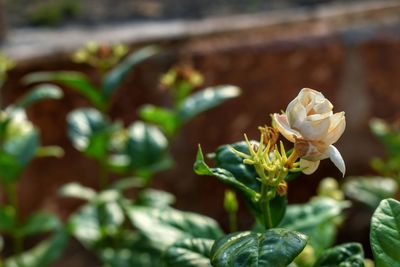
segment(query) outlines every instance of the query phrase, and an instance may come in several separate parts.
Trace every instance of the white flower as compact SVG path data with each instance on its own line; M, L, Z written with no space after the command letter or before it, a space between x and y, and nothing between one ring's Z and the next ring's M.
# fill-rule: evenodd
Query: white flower
M305 87L294 100L288 104L285 114L279 114L275 113L273 116L276 126L281 134L290 141L295 143L295 150L300 158L300 166L305 174L312 174L318 167L320 160L329 158L342 173L344 176L345 170L345 164L341 155L337 149L332 145L338 140L344 131L345 127L345 116L344 112L332 113L333 105L319 92Z

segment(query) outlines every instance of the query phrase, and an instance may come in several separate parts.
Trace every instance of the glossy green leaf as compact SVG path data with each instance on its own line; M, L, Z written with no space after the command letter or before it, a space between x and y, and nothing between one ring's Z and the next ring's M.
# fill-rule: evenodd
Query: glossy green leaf
M211 168L205 163L203 154L200 145L199 147L194 165L194 170L196 174L201 175L208 175L217 177L221 181L231 186L237 190L245 195L250 201L255 202L259 199L260 195L255 191L240 181L229 171L222 168Z
M400 202L393 199L386 199L381 202L371 218L370 241L372 250L377 267L387 267L398 266L400 259L400 253L399 255L400 247Z
M36 267L44 267L48 266L60 256L64 250L66 246L68 238L67 234L61 230L57 232L51 237L47 240L43 241L31 249L19 255L18 257L14 257L6 259L4 265L6 267L19 267L23 266Z
M212 265L216 267L253 267L264 266L285 267L292 262L295 258L305 248L307 241L307 237L303 234L285 229L276 228L265 231L265 233L243 232L236 232L216 240L210 253Z
M75 148L80 151L91 157L101 160L106 156L107 152L109 139L111 134L111 126L107 119L97 110L90 108L81 108L83 109L78 109L70 113L67 118L68 126L68 134Z
M189 212L184 212L170 208L157 208L134 206L126 207L128 216L133 224L140 232L152 245L156 249L163 251L178 240L185 238L193 238L191 237L202 238L215 239L221 236L222 232L216 221L208 217Z
M205 111L215 107L219 105L227 100L237 97L240 93L240 89L237 87L229 85L221 85L223 86L210 87L195 93L186 98L177 110L177 114L179 121L183 123L188 121L197 115Z
M130 168L135 170L146 169L152 168L155 164L156 165L166 157L168 143L167 139L160 129L154 126L139 121L132 124L128 129L128 139L126 149L126 153L129 157L130 161Z
M171 193L164 191L152 189L147 189L140 192L135 202L135 205L137 205L149 207L157 207L161 208L171 206L174 202L175 204L175 197Z
M37 72L29 74L24 77L24 82L29 84L31 83L54 82L63 85L67 86L72 89L76 91L85 97L95 106L100 109L104 109L106 104L105 100L101 95L99 91L87 78L84 74L78 72L66 71L61 71L57 72Z
M338 245L323 252L314 265L314 267L364 267L364 253L361 244L355 243L348 243L346 244Z
M116 88L121 84L123 80L129 73L133 67L152 56L158 53L159 49L154 46L148 46L143 48L132 53L114 68L108 73L106 75L103 81L102 88L102 93L105 99L109 98Z
M372 208L375 209L383 199L390 198L395 196L398 189L398 186L395 180L391 178L381 177L350 177L346 179L349 179L343 184L344 188L345 194L349 197L367 205Z
M15 226L16 223L15 218L15 211L13 207L9 206L3 206L1 207L0 208L0 231L9 232L13 230Z
M45 100L48 99L58 99L62 98L63 94L60 88L57 86L50 84L42 84L37 86L32 89L25 95L20 99L17 101L16 106L20 107L25 108L39 101Z
M338 225L336 220L339 219L344 209L350 206L350 203L343 201L339 201L325 197L317 197L305 204L300 204L288 205L285 216L279 226L285 228L303 233L309 237L309 242L313 247L317 254L323 251L332 245L335 239Z
M36 234L49 232L60 228L61 224L59 220L55 215L43 212L38 212L29 217L28 219L22 226L19 231L19 233L23 236L35 235Z
M166 135L171 136L175 133L176 130L179 125L177 120L176 115L173 111L163 108L152 105L145 105L139 109L139 115L141 119L150 123L153 123L159 126L166 134Z
M163 260L167 267L212 267L209 257L210 253L214 240L207 239L201 238L192 238L190 239L186 239L180 240L175 243L166 250L163 255Z
M108 201L110 202L94 203L89 203L85 205L76 213L72 216L69 222L69 228L74 237L78 239L83 244L88 247L93 248L97 246L102 242L104 238L117 235L124 220L124 214L122 209L118 203L114 201Z

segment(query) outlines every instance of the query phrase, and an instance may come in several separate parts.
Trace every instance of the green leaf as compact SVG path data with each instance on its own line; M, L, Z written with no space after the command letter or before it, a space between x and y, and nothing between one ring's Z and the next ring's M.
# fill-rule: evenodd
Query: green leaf
M185 239L178 241L171 246L164 252L163 256L163 260L166 264L167 267L211 267L209 256L214 240L207 239L201 238L193 238L189 239Z
M89 156L99 160L104 159L107 153L108 145L112 129L111 125L105 117L97 110L90 108L81 108L83 109L78 109L70 113L67 118L68 126L68 134L75 148Z
M113 69L108 73L106 75L103 81L102 88L102 93L105 99L108 99L115 90L122 82L122 81L128 74L134 66L138 64L159 52L158 48L154 46L148 46L143 48L132 53Z
M159 208L168 207L175 203L175 198L173 194L164 191L152 189L147 189L142 191L141 191L137 198L135 202L135 205L137 205L149 207L157 207Z
M66 71L61 71L57 72L37 72L29 74L24 77L24 83L28 84L42 82L54 82L63 85L67 86L72 89L76 91L85 97L95 106L101 110L105 109L106 103L106 99L103 98L99 91L87 78L84 74L78 72Z
M15 218L15 210L13 207L9 206L3 206L1 207L0 208L0 231L10 232L13 231L14 228L16 223Z
M349 243L345 244L339 245L324 251L314 265L314 267L337 267L335 266L344 267L364 267L364 253L361 244L355 243ZM390 266L395 266L394 264Z
M43 85L39 85L34 88L27 94L17 101L16 106L18 107L25 108L39 101L41 101L47 99L58 99L62 98L63 94L60 88L57 86L50 84L41 84Z
M11 182L15 180L20 174L23 170L22 166L18 164L17 160L12 156L0 150L0 181L3 183Z
M285 228L303 233L309 237L309 242L318 254L333 244L336 235L338 224L334 219L339 219L343 209L349 207L349 203L346 201L339 201L325 197L317 197L305 204L288 205L285 216L279 226Z
M377 267L387 267L398 266L400 259L400 253L399 255L400 247L400 202L393 199L386 199L381 202L373 215L371 220L370 241L372 250Z
M199 146L196 158L194 165L194 170L196 174L201 175L208 175L217 177L221 181L231 186L243 194L252 202L257 202L260 196L257 192L240 181L229 171L221 168L211 168L205 163L203 154L200 146Z
M61 223L57 217L55 215L43 212L39 212L34 214L30 217L28 219L22 226L19 231L20 234L25 237L26 236L42 233L44 233L58 229L61 225Z
M219 105L225 101L237 97L240 93L240 89L237 87L229 85L221 85L223 86L210 87L195 93L185 99L177 111L177 115L181 123L186 122L193 118L197 115L205 111L215 107Z
M96 203L89 203L85 205L76 213L72 216L69 222L69 228L74 237L78 239L85 247L94 248L100 246L100 242L108 242L104 238L117 235L124 220L123 210L118 203L114 201L104 202L102 204Z
M139 115L141 119L148 122L153 123L157 125L165 132L167 136L172 136L176 131L176 130L179 126L176 116L176 115L173 111L163 108L152 105L145 105L139 109Z
M93 200L96 195L96 191L89 187L86 187L78 183L69 183L65 185L59 190L61 196L65 197L69 197L81 199L88 201L89 201Z
M163 133L156 127L139 121L132 124L128 129L128 139L125 152L129 157L130 161L130 168L134 169L134 170L151 169L166 157L168 143L167 139Z
M224 169L228 171L239 181L252 189L257 192L260 192L261 188L261 182L257 179L258 175L252 165L244 164L242 159L231 150L231 147L241 152L246 154L250 154L246 142L242 141L229 145L225 145L221 146L216 150L215 154L215 158L216 166L220 168Z
M222 232L216 221L208 217L193 213L176 210L172 208L157 208L134 206L128 206L126 208L128 216L133 224L155 249L163 251L178 240L185 238L202 238L215 239L221 236Z
M160 267L160 256L161 258L160 252L139 247L134 245L134 246L127 248L106 248L100 252L100 257L105 267L134 267L138 266L149 267Z
M344 188L345 194L349 197L367 205L372 208L375 209L383 199L390 198L395 196L398 189L398 186L395 180L391 178L381 177L349 177L347 181L343 184Z
M265 233L243 232L237 232L218 239L214 244L210 253L212 265L216 267L251 267L264 266L285 267L291 263L295 258L305 248L307 241L307 237L303 234L285 229L275 228L266 231Z
M54 234L51 238L40 243L33 248L17 256L6 259L4 266L7 267L19 267L23 266L36 267L44 267L48 266L60 256L64 250L66 246L68 238L67 234L61 230Z

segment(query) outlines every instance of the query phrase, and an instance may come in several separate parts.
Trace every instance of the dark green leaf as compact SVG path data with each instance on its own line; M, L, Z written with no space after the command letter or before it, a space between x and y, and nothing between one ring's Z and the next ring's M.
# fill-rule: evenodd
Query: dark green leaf
M0 150L0 180L2 183L11 182L15 180L19 176L23 169L23 166L19 165L16 159L12 156Z
M81 108L83 109L78 109L70 113L67 118L68 126L68 134L75 148L80 151L91 157L101 160L106 156L107 152L109 139L111 134L112 127L106 118L97 110L90 108Z
M47 82L54 82L63 85L67 86L76 91L85 97L94 105L101 110L104 109L106 104L105 99L103 99L98 89L94 86L91 83L84 74L78 72L66 71L60 71L58 72L40 72L32 73L24 77L24 82L30 84L30 83Z
M51 84L41 84L43 85L39 85L34 88L27 94L17 101L16 106L18 107L25 108L39 101L41 101L47 99L60 99L63 95L63 94L59 87Z
M156 207L161 208L171 206L175 201L175 197L171 193L159 190L151 189L148 189L141 191L136 200L135 203L137 205L149 207Z
M164 134L156 127L139 121L132 124L128 129L128 139L127 143L126 152L130 159L130 167L135 170L147 169L151 169L166 157L168 142Z
M179 126L177 120L176 115L173 111L163 108L152 105L145 105L139 109L139 115L141 119L148 122L153 123L159 126L166 134L166 135L171 136L175 133L176 130Z
M378 206L381 200L388 198L394 197L398 189L397 184L394 179L390 178L382 177L349 177L347 181L344 184L344 190L347 196L360 202L365 204L374 209Z
M4 266L7 267L19 267L23 266L36 267L44 267L48 266L61 255L64 250L67 243L68 236L64 231L60 231L56 233L51 238L40 243L36 246L28 251L23 253L18 256L6 259Z
M194 164L194 170L196 174L201 175L208 175L217 177L221 181L233 187L237 190L242 193L252 202L257 202L260 196L257 192L240 181L231 173L227 170L220 168L211 168L205 163L203 154L200 145L197 154L196 161Z
M372 217L370 235L370 241L375 261L378 267L387 267L398 266L400 261L400 253L399 255L400 247L400 202L393 199L386 199L381 202Z
M301 204L289 205L285 215L280 225L278 226L300 232L308 236L310 243L318 254L333 244L335 238L338 225L335 219L339 219L343 209L349 207L349 203L345 201L337 201L333 199L325 197L319 197L312 199L309 203Z
M195 93L185 99L185 100L179 108L178 107L177 114L180 122L183 123L188 121L193 118L197 115L205 111L215 107L219 105L225 101L237 97L240 93L240 89L237 87L229 85L223 85L204 89Z
M253 267L262 266L285 267L292 262L297 255L303 250L307 242L307 237L300 233L280 228L276 228L265 231L265 233L239 232L231 234L217 240L214 244L211 251L211 262L214 267Z
M168 248L164 253L163 257L163 261L166 263L167 267L211 267L211 265L209 257L211 248L214 242L214 240L199 238L194 238L190 239L185 239L178 241Z
M27 236L52 231L60 228L61 224L59 220L55 215L43 212L39 212L34 214L22 225L22 226L19 231L19 233L23 236Z
M168 247L180 239L193 237L200 238L216 239L222 235L222 232L217 223L211 218L197 214L188 212L184 212L170 208L155 208L135 206L126 207L128 216L133 224L152 245L156 249L163 251Z
M77 198L89 201L93 199L96 195L96 193L92 188L86 187L78 183L71 183L64 185L60 190L60 195L64 197L70 197Z
M158 48L154 46L148 46L132 53L106 75L103 81L102 88L102 93L105 99L108 99L117 87L118 87L134 66L138 64L159 52Z
M364 253L361 244L355 243L349 243L345 244L339 245L324 251L314 265L314 267L364 267ZM394 264L390 266L395 266Z
M230 147L231 147L241 152L246 154L250 154L246 142L242 141L229 145L225 145L221 146L216 150L215 154L215 158L216 166L220 168L224 169L228 171L239 181L252 189L257 192L260 192L261 185L260 181L256 179L258 176L253 166L243 163L243 159L241 158L233 152Z

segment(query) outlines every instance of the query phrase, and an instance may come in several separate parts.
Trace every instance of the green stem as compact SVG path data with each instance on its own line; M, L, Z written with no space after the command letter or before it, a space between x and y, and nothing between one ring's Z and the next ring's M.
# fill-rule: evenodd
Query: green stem
M23 239L19 233L18 229L19 225L18 214L18 203L17 192L17 188L15 183L6 183L5 188L7 196L8 205L9 205L13 208L14 212L15 227L11 234L12 236L13 242L13 246L14 254L18 256L23 250Z
M101 191L107 189L109 185L109 178L108 169L107 165L104 160L100 160L99 163L100 167L99 178L99 187Z
M272 220L270 204L270 197L268 194L268 188L267 186L263 184L261 188L261 198L260 202L263 219L263 223L266 230L269 229L273 228L273 224Z
M231 233L234 232L236 232L238 228L237 225L237 216L236 212L230 212L228 213L229 223L229 228Z

